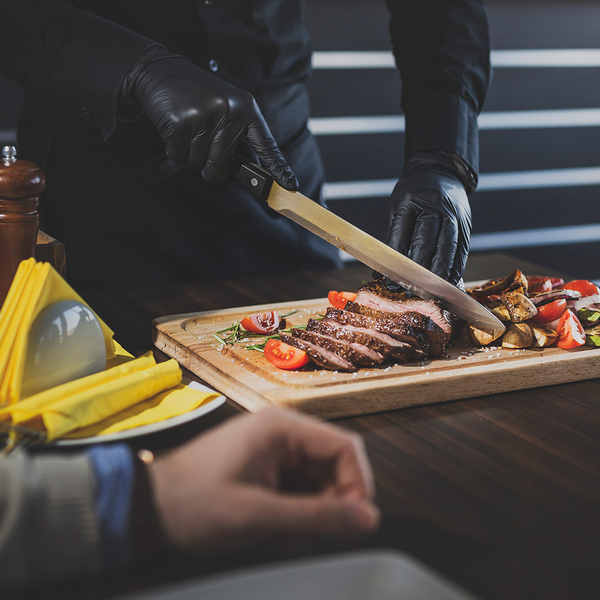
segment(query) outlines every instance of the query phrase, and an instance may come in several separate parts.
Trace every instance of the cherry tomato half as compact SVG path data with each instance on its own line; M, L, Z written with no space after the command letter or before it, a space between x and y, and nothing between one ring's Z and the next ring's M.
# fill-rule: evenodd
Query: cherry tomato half
M262 312L250 314L241 321L241 325L246 331L259 334L266 334L274 332L280 326L280 317L276 311L270 311L266 312Z
M579 320L573 312L569 309L567 309L559 321L556 330L559 336L557 342L557 346L564 349L572 349L584 345L586 342L586 334Z
M563 285L561 289L570 289L575 291L580 292L582 297L586 297L591 296L596 294L600 294L600 288L592 282L588 280L573 280Z
M552 290L552 282L549 277L533 276L527 276L528 286L528 293L531 294L546 292Z
M310 360L306 352L285 343L280 340L274 339L269 339L264 349L264 354L268 361L280 369L293 370L297 369L307 364Z
M357 294L352 292L344 292L330 291L328 294L328 300L333 307L343 310L345 306L348 301L355 301Z
M533 322L540 324L545 324L560 318L567 308L567 299L558 299L538 307L538 312L532 319Z

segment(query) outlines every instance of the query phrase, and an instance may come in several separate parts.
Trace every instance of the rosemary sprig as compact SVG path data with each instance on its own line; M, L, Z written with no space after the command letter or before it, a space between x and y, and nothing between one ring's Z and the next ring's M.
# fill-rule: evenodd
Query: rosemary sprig
M246 331L241 325L241 321L237 321L229 327L212 334L215 339L224 346L227 345L232 345L236 343L243 343L248 338L261 338L263 341L245 345L244 349L263 352L266 345L269 339L280 339L280 333L291 333L291 328L282 329L271 335L260 334ZM293 310L279 317L283 320L299 311L298 310ZM301 325L293 327L299 329L304 329L307 325ZM325 315L319 315L320 318ZM218 334L227 334L222 336Z

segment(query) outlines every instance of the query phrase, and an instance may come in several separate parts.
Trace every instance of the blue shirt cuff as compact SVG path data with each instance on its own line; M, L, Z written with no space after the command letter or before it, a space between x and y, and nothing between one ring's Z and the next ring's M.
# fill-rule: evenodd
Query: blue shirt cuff
M125 444L93 446L87 453L95 472L96 484L96 510L100 521L101 541L101 552L103 563L106 568L114 568L126 566L132 563L133 558L132 545L129 523L134 481L134 460L131 452Z

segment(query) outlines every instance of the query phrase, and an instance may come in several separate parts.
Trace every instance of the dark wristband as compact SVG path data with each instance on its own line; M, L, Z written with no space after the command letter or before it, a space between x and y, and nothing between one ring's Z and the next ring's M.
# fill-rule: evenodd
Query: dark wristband
M160 523L153 499L153 495L147 467L155 460L152 452L148 450L140 450L135 455L134 487L130 523L135 562L146 562L157 558L167 550L168 544Z

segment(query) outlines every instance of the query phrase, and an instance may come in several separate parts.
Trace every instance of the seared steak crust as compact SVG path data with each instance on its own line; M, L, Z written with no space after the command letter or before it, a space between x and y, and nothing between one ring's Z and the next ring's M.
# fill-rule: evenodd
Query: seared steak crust
M362 305L378 310L392 313L419 312L428 317L450 337L452 331L449 312L442 308L441 302L410 296L403 292L393 292L388 290L382 280L374 280L359 288L355 302Z
M398 323L393 319L372 317L361 314L329 307L326 313L326 318L336 321L344 325L352 325L356 327L371 329L388 335L396 339L404 342L414 347L416 352L416 359L426 358L430 350L430 344L424 331L412 325L403 323Z
M379 310L354 302L348 301L344 310L376 319L384 320L388 320L394 323L398 326L406 325L421 329L425 332L430 345L430 352L432 356L438 357L444 355L450 339L450 334L443 330L429 317L420 312L412 311L407 311L399 313L392 313Z
M385 357L393 357L402 362L416 359L416 354L415 350L411 345L393 338L383 333L370 329L358 327L351 325L345 325L333 320L325 318L321 320L311 319L308 321L306 330L322 334L337 339L364 345L375 351Z
M310 359L316 364L329 370L346 371L352 372L357 370L355 365L336 354L311 342L306 341L281 332L280 338L283 342L306 352Z
M382 363L385 357L381 354L364 345L336 339L316 332L298 328L293 328L290 333L296 338L310 342L318 346L336 354L355 365L360 366L370 366Z

